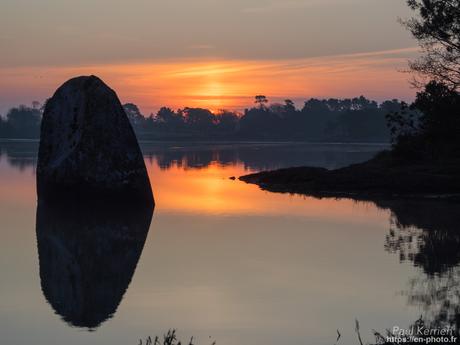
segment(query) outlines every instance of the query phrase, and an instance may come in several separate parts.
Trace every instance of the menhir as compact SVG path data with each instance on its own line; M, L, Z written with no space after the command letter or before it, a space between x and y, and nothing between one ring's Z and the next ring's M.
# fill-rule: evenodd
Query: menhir
M37 171L37 191L39 201L58 201L66 199L79 200L90 200L104 199L108 201L119 200L128 201L142 201L153 205L154 201L149 179L142 155L134 132L116 93L101 80L94 76L83 76L71 79L63 84L46 104L41 127L41 135Z

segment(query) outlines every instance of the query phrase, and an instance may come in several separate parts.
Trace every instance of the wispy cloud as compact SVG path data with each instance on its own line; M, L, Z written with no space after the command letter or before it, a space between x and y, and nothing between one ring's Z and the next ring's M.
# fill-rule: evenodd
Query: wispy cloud
M0 106L4 107L37 99L42 100L50 96L55 89L65 80L76 75L96 74L108 82L119 94L123 100L136 103L147 113L154 111L163 105L174 107L193 106L208 107L212 109L226 108L233 109L241 109L252 104L251 98L256 94L264 94L274 101L281 100L287 97L300 100L312 97L353 97L361 94L381 100L387 98L411 98L414 92L407 82L409 75L397 71L407 67L407 60L416 56L418 48L408 48L301 59L275 60L200 60L154 61L137 63L37 68L39 67L0 69Z

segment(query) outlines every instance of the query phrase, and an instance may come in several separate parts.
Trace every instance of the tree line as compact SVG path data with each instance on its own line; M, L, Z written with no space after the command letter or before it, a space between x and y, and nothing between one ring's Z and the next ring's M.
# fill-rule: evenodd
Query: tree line
M148 117L144 117L135 104L125 104L124 108L136 131L140 137L148 137L153 134L160 138L165 137L215 139L259 140L329 141L359 141L388 142L392 136L387 124L387 114L406 108L405 103L395 99L386 101L379 104L362 96L350 99L318 99L312 98L306 101L301 109L296 108L293 101L288 99L281 103L270 103L265 95L256 95L253 107L246 109L241 113L225 110L221 110L215 113L203 108L186 108L175 110L165 107L161 108L156 114L152 114Z
M34 101L31 107L24 105L12 108L7 112L6 117L0 116L0 138L39 138L40 132L40 126L43 108L40 107L39 103Z
M312 98L306 101L301 109L297 109L293 101L288 99L281 103L270 103L266 96L256 95L254 101L254 105L241 112L223 110L213 113L208 109L187 107L175 110L164 106L155 114L144 116L136 104L130 103L122 105L139 139L210 140L247 140L332 141L352 141L389 142L392 133L387 125L387 115L407 108L405 103L395 99L379 103L362 96L348 99L320 99ZM0 117L0 137L13 138L38 138L43 107L35 101L32 106L20 106L10 109L5 117Z

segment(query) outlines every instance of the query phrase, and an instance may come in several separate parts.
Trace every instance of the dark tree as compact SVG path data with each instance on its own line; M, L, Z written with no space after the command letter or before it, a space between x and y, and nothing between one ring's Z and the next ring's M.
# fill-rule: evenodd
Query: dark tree
M141 113L137 105L136 105L132 103L127 103L123 105L124 109L128 118L133 126L141 126L145 119L143 115Z
M21 106L10 109L7 115L7 124L9 128L9 132L10 136L21 138L21 137L28 138L34 138L39 137L40 126L41 118L41 112L37 109L31 108L24 105L19 105Z
M250 109L246 109L244 114L240 120L240 133L244 138L259 139L276 139L282 136L282 132L280 130L282 122L281 121L281 116L276 112L283 107L276 104L270 107L266 107L264 100L266 100L265 96L258 96L262 102L256 107Z
M156 118L158 122L165 123L169 123L174 120L177 116L177 114L170 108L166 107L162 107L157 113Z
M415 38L419 41L424 54L420 59L410 62L410 68L422 77L422 81L415 80L415 84L419 86L423 85L425 80L433 80L445 84L451 89L458 90L460 83L460 0L407 0L409 7L418 13L418 16L404 22L405 26L409 29Z
M259 108L263 109L268 102L268 100L266 96L262 95L257 95L256 94L254 103L258 105L259 107Z
M291 113L296 111L295 105L293 101L289 99L287 99L283 102L285 102L284 107L286 112Z
M405 25L419 42L424 53L422 57L410 63L410 67L417 75L422 77L422 81L416 79L414 83L419 87L426 83L423 90L417 93L416 100L410 107L404 106L401 111L391 113L387 117L394 141L393 157L401 161L422 161L439 166L454 163L460 156L460 141L458 137L460 130L460 96L459 92L460 78L460 0L407 0L409 7L418 12L419 16L406 21Z
M234 112L229 111L225 110L222 110L216 114L216 129L220 132L222 132L228 134L233 134L237 131L238 127L238 123L239 119L238 115Z
M389 129L391 134L391 138L393 143L397 143L411 138L416 135L419 131L419 125L418 121L419 113L412 110L410 106L405 103L402 103L399 109L393 109L393 107L389 107L389 111L386 112L387 125Z
M280 103L272 103L268 108L269 112L273 113L274 114L281 119L285 119L286 118L286 114L285 105Z
M380 109L387 114L393 112L395 112L400 111L403 104L399 100L395 99L391 100L389 100L385 101L380 104Z
M426 85L425 90L417 94L413 107L421 111L420 125L421 133L425 138L427 146L437 150L432 153L436 155L441 153L446 154L455 152L455 150L459 150L460 144L458 136L460 132L460 94L444 84L433 81Z
M157 113L155 118L158 123L167 129L172 130L176 130L182 127L184 123L184 119L182 111L175 112L170 108L166 107L162 107Z
M334 122L338 119L338 114L331 111L328 105L328 101L312 98L304 103L304 106L301 111L301 117L298 125L303 131L306 138L310 140L323 140L325 136L325 132L328 127Z
M312 98L310 99L304 103L304 108L303 106L302 112L308 112L325 113L330 111L326 100L323 100Z
M409 107L405 107L399 112L393 113L387 116L390 128L395 138L394 148L394 152L397 157L405 159L419 159L431 161L448 160L460 156L460 142L458 138L460 131L460 94L446 85L433 81L426 85L424 90L418 93L415 102Z
M351 108L354 110L375 109L379 108L377 102L369 100L365 97L361 96L357 98L353 98L351 101Z
M2 115L0 113L0 137L6 137L8 132L7 122L3 119Z
M185 117L185 121L188 126L192 129L207 132L211 130L215 122L215 117L210 110L201 108L188 108L188 107L183 110Z

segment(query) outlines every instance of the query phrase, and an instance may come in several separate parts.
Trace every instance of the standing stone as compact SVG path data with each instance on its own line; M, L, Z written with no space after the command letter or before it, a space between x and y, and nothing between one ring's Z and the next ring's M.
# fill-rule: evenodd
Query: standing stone
M94 199L143 201L153 204L153 196L145 164L134 132L115 92L96 76L83 76L71 79L62 85L46 104L42 122L37 171L37 191L39 200L59 201L63 198L85 200L89 198Z

